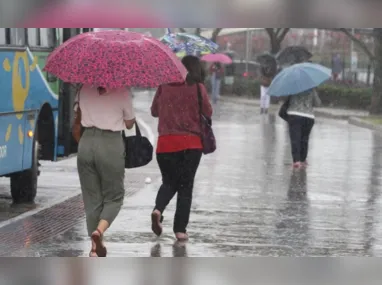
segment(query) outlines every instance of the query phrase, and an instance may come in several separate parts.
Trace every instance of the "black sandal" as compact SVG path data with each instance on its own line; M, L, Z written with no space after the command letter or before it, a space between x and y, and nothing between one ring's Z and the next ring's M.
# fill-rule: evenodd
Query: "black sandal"
M96 246L96 248L89 253L91 254L95 252L96 253L98 257L106 257L107 253L107 249L106 248L102 243L103 235L101 231L97 228L95 232L91 235L91 239L94 243ZM98 232L99 234L99 235L95 233Z

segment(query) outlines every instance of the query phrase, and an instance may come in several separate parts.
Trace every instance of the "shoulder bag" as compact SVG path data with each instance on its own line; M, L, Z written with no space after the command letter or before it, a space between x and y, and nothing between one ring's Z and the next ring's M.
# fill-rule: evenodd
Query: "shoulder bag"
M280 116L283 120L288 121L288 117L289 117L287 113L289 106L290 97L288 97L284 102L280 108L279 113L278 112L279 118Z
M201 137L203 149L203 154L208 154L213 153L216 149L216 141L214 133L212 127L212 122L211 118L207 118L203 113L203 99L202 97L200 87L198 82L197 84L197 91L198 95L199 111L200 121Z

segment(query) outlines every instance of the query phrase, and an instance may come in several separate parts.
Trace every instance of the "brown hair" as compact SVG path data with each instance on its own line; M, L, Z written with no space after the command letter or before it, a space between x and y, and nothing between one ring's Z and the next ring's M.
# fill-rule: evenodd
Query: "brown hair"
M186 55L182 60L183 65L185 66L188 72L186 79L187 84L203 83L204 79L203 72L203 68L201 63L198 57L190 55Z

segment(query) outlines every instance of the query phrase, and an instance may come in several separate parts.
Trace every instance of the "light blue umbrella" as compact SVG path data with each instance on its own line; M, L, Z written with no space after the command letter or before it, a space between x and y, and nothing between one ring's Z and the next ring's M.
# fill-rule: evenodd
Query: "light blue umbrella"
M295 64L282 70L272 81L271 85L269 86L268 93L269 95L278 97L298 94L307 91L316 87L331 78L331 70L321 65L312 63L298 63L300 64Z

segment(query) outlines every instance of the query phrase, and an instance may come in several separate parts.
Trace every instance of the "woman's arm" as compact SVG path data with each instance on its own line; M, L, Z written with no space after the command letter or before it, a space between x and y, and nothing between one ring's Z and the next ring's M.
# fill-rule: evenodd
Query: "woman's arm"
M123 118L127 129L132 129L134 126L136 121L135 114L133 107L132 96L131 91L127 90L124 94L124 98L123 103L124 101L123 110Z
M211 118L212 117L213 109L206 89L204 84L199 84L200 89L202 98L202 111L203 115L209 118Z
M163 87L159 86L154 97L151 108L151 113L153 117L157 118L159 115L158 101L158 97L159 97L162 90L162 88Z

